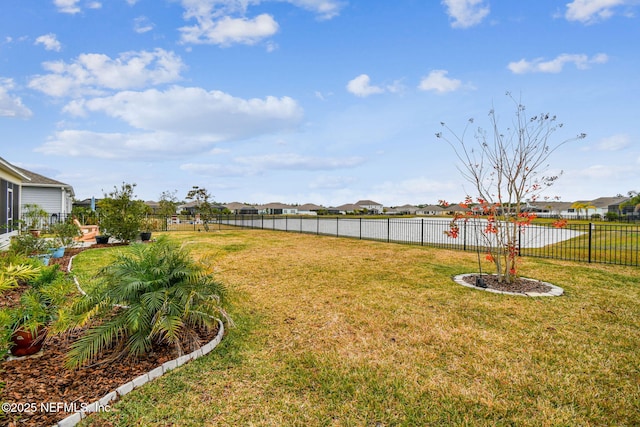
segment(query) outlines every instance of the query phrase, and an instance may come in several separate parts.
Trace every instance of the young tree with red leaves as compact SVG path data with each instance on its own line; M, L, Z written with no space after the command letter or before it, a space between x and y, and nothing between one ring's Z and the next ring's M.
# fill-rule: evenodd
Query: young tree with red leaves
M554 142L550 137L563 125L556 122L556 117L545 113L529 117L524 106L507 91L507 95L515 106L515 114L511 126L502 131L497 114L492 108L489 113L489 129L476 128L471 143L467 134L474 121L470 118L461 135L454 132L445 123L441 123L446 133L439 132L435 135L450 144L462 165L458 167L464 178L472 184L477 192L475 199L469 196L461 205L469 208L465 214L456 215L447 234L456 238L460 230L458 222L482 216L484 228L474 227L478 239L482 241L488 252L486 258L494 263L499 281L511 283L517 278L518 236L521 229L531 224L536 215L526 210L527 202L533 202L540 199L541 193L557 180L558 176L544 176L549 167L547 162L552 153L567 142L585 138L587 134L581 133L577 137Z

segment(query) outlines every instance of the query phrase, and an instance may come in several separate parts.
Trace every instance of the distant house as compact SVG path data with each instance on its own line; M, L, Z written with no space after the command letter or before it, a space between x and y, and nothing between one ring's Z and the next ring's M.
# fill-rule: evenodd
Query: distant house
M71 185L58 181L19 167L14 167L29 179L22 183L22 195L20 203L22 207L28 204L37 204L48 213L50 221L56 221L60 218L64 218L71 214L75 193Z
M540 217L560 217L569 219L584 218L589 218L593 215L599 215L604 218L608 212L613 212L617 214L625 214L620 208L620 205L628 199L627 197L602 197L592 200L581 200L573 202L560 202L558 201L529 203L524 210L534 212ZM579 210L575 205L591 206L587 209L583 208Z
M461 213L468 212L470 209L467 207L463 206L460 204L451 204L444 208L443 211L450 215L454 215L457 213Z
M17 225L21 215L21 200L22 186L24 182L29 180L28 176L21 172L21 170L0 157L0 213L0 248L6 248L9 244L11 236L15 235L19 232Z
M356 205L360 206L361 209L365 210L369 213L374 214L382 214L384 210L384 209L383 205L377 202L370 200L361 200L357 202L356 201Z
M149 200L148 200L144 202L151 210L153 214L158 212L160 207L160 203L155 201Z
M329 213L342 214L356 214L360 213L363 209L360 205L356 204L343 204L345 205L338 206L334 208L329 208Z
M310 203L308 203L300 206L298 206L297 210L299 215L317 215L319 211L326 209L321 206Z
M202 202L195 201L191 201L191 202L177 206L177 211L180 213L185 213L189 215L194 215L198 214L200 209L199 207ZM215 211L215 210L222 211L225 209L225 206L217 204L211 204L211 208Z
M622 208L620 206L631 198L627 197L602 197L592 201L591 204L596 207L595 212L599 214L603 217L605 217L607 213L611 212L620 215L624 215L633 214L635 207L631 206L626 207Z
M254 206L236 202L231 203L224 205L230 212L234 214L245 215L258 214L258 209Z
M521 209L525 212L535 213L539 217L543 217L547 218L552 217L559 217L568 218L576 216L575 209L571 207L573 203L571 202L549 201L543 201L541 202L529 202Z
M86 208L87 209L95 210L98 205L98 204L101 199L93 198L86 198L88 199L78 200L74 201L73 206L74 207Z
M395 207L385 208L384 212L389 215L427 215L432 216L444 214L446 212L439 206L435 205L417 206L406 204L406 205Z
M445 213L445 209L437 205L427 205L420 207L417 213L419 215L428 215L432 216L441 215Z
M384 212L389 215L416 215L419 208L412 205L407 204L402 206L383 208Z
M298 213L298 209L296 207L280 203L272 203L266 204L258 207L259 213L263 214L272 215L294 215Z

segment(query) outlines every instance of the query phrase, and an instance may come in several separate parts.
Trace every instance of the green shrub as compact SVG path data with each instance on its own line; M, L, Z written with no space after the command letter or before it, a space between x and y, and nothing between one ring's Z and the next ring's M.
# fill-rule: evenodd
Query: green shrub
M76 226L73 222L69 221L56 223L51 225L50 232L54 234L56 244L59 248L60 246L67 247L73 247L77 243L75 238L82 236L82 233L78 226Z
M93 325L79 340L74 343L68 357L67 367L77 368L94 359L106 348L115 348L120 356L130 355L135 356L147 353L157 344L168 341L182 354L181 338L189 338L191 348L200 344L196 331L197 328L210 329L217 323L213 316L220 315L227 317L221 305L224 289L203 266L194 262L187 251L161 237L155 244L133 244L129 251L119 253L114 262L98 273L99 282L91 293L79 301L75 308L78 326Z
M129 242L136 239L139 233L145 213L149 210L142 200L136 200L134 193L135 184L129 184L123 183L120 189L116 188L110 193L105 195L103 199L98 202L100 217L100 228L103 233L125 242Z
M49 240L41 237L35 236L30 233L22 233L11 238L9 250L13 253L26 256L48 253L49 249L53 247L52 242Z
M36 278L40 269L32 264L9 264L0 267L0 292L13 288L21 281L28 281Z
M614 212L607 212L605 215L606 220L609 221L615 221L619 219L619 217L618 213Z
M48 328L63 315L62 307L70 301L70 296L75 290L75 285L71 280L59 271L58 265L35 269L30 265L20 267L20 274L15 276L32 285L21 296L15 307L0 309L0 358L6 354L10 347L10 339L13 332L19 329L30 331L34 336L42 328Z

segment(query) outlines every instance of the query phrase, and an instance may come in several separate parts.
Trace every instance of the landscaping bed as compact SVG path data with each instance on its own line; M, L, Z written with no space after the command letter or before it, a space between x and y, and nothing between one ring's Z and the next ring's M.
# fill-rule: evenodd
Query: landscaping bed
M32 357L15 360L6 360L0 363L0 376L4 385L0 392L0 402L9 403L10 413L0 414L0 424L11 426L39 426L52 425L95 401L129 381L179 356L174 346L160 345L152 352L137 358L117 358L114 351L103 352L99 362L76 370L70 370L64 366L66 355L70 346L81 334L82 330L75 330L67 334L47 337L42 351ZM18 300L20 295L28 287L23 285L9 292L4 292L0 301L0 306L7 306ZM64 257L54 260L65 272L72 256L85 249L81 248L67 251ZM216 337L217 330L207 332L199 331L201 345ZM195 349L184 343L183 347L187 353ZM114 245L96 245L92 247L109 247Z

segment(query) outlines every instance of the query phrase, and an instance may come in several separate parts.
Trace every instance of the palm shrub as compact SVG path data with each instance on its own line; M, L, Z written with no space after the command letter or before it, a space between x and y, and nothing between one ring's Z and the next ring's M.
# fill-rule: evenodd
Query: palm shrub
M41 269L33 265L27 263L23 264L17 264L9 263L5 265L0 265L0 293L18 286L19 282L25 282L36 278Z
M63 328L55 324L64 316L65 306L70 303L76 291L75 284L64 274L60 271L58 265L46 267L35 267L27 264L19 265L8 264L0 276L0 278L10 278L16 282L11 287L16 287L18 282L24 282L30 285L21 295L15 306L0 308L0 359L6 354L11 346L11 336L17 331L28 331L35 337L49 330L58 331Z
M113 263L102 269L97 276L99 281L93 291L78 302L75 308L78 326L93 325L74 343L68 355L67 366L75 369L99 358L106 349L114 349L114 358L144 355L163 342L173 345L179 354L183 354L182 338L190 349L199 346L200 342L197 332L199 328L209 330L217 324L216 315L228 319L222 305L224 288L203 265L195 262L186 249L162 237L154 244L132 244L130 250L120 252Z

